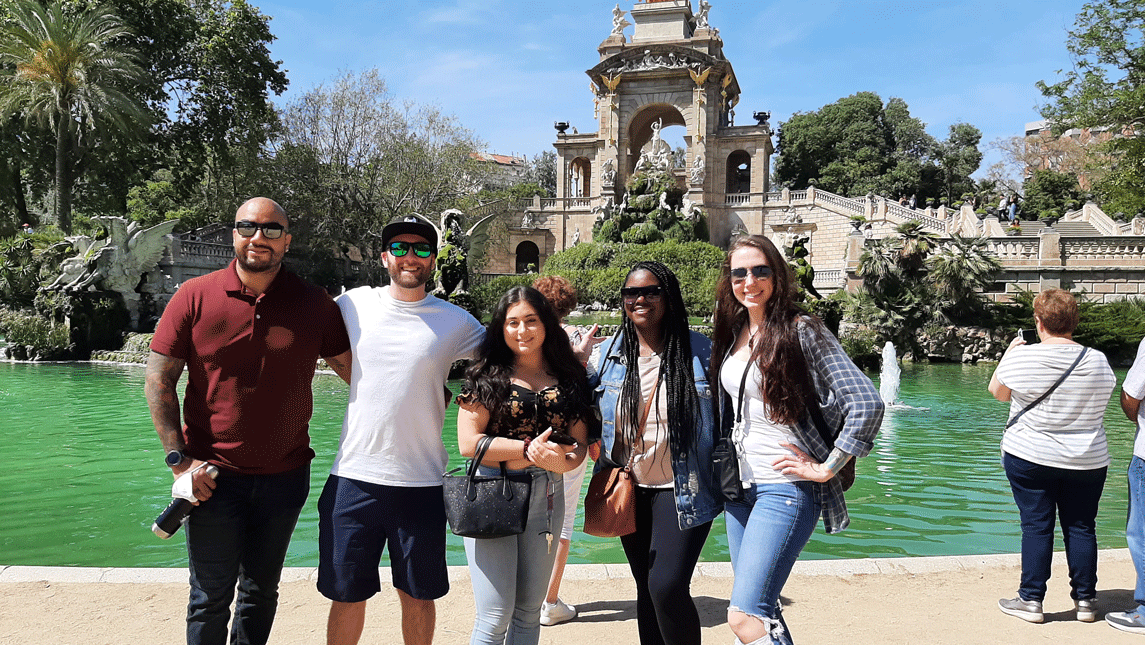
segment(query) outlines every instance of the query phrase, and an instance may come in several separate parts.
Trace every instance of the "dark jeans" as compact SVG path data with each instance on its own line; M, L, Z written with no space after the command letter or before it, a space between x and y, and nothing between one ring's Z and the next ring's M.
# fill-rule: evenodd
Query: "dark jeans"
M690 580L711 527L710 522L685 530L680 530L673 489L651 489L638 487L636 494L636 532L620 538L636 584L638 631L641 645L699 645L701 641L699 614L690 594Z
M285 473L270 475L245 475L221 470L212 497L193 510L186 525L186 537L190 566L190 597L187 616L187 642L191 645L225 645L230 606L237 583L238 595L230 641L234 645L262 645L268 640L277 606L279 581L290 538L309 491L309 469L308 465Z
M1055 510L1060 519L1072 590L1071 597L1075 599L1096 599L1097 569L1097 548L1095 532L1095 520L1108 469L1072 470L1039 465L1004 452L1003 463L1020 514L1022 533L1022 571L1019 595L1025 601L1043 601L1050 576L1054 542Z

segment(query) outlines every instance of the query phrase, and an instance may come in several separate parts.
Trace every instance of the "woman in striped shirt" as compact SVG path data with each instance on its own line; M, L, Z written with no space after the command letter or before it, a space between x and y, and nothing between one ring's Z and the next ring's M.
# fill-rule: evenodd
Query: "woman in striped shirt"
M1102 418L1117 381L1103 353L1073 342L1072 335L1078 323L1078 306L1072 294L1060 289L1046 289L1034 300L1034 316L1040 343L1027 346L1020 336L1012 341L992 377L988 390L1000 401L1011 403L1010 420L1002 439L1003 462L1022 521L1022 572L1018 598L998 600L1002 612L1036 623L1044 621L1042 606L1053 555L1055 515L1060 517L1078 621L1092 622L1096 617L1097 554L1095 520L1110 461ZM1047 397L1039 400L1073 365L1073 369Z

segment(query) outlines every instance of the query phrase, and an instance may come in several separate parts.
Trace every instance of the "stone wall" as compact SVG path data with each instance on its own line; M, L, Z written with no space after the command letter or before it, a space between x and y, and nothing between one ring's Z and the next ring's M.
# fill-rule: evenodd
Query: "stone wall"
M927 359L932 362L954 362L974 364L981 360L988 361L998 361L1015 335L1015 330L1001 330L976 327L963 327L949 326L938 328L928 327L920 332L919 341L927 355Z

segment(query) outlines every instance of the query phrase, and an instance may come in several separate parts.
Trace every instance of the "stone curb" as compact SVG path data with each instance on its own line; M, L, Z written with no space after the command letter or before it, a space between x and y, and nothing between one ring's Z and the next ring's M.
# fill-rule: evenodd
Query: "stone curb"
M802 560L797 562L792 572L793 576L847 576L881 574L892 575L922 575L954 571L977 570L1021 566L1020 554L989 554L982 555L855 559L847 560ZM188 574L185 568L131 568L55 567L0 565L0 583L48 582L53 583L121 583L133 584L172 583L187 584ZM598 580L629 579L631 575L627 564L573 564L566 567L564 578L571 580ZM732 578L730 562L700 562L696 569L696 576L711 578ZM291 567L283 570L282 582L317 581L317 569L313 567ZM1099 551L1099 562L1104 563L1132 561L1127 548ZM448 570L451 582L468 581L469 575L467 566L450 566ZM389 577L387 572L382 579Z

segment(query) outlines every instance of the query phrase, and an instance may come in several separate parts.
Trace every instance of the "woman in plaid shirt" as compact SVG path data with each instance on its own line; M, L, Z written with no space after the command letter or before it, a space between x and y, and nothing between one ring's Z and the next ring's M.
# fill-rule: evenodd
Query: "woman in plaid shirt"
M726 503L726 524L735 578L727 620L740 644L792 643L781 613L778 597L794 563L822 515L827 533L839 532L849 524L842 485L836 475L854 458L865 456L871 449L885 410L878 390L847 356L836 339L818 319L804 313L794 303L797 290L790 268L774 243L762 236L744 236L732 242L717 288L712 372L720 377L720 424L736 445L743 491L740 499ZM832 448L824 441L813 422L811 404L820 408L826 429L839 429Z

